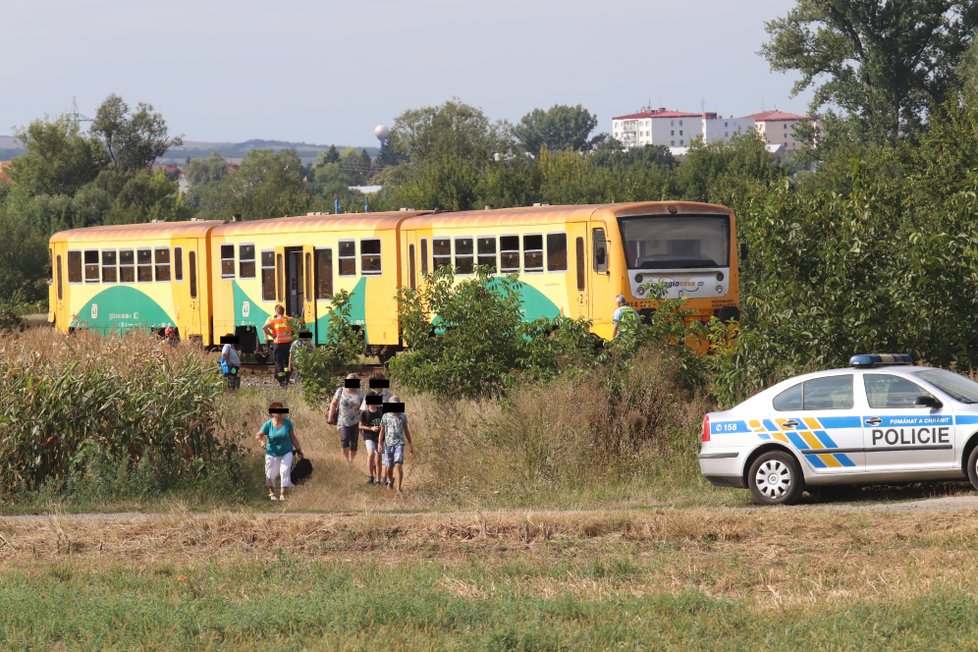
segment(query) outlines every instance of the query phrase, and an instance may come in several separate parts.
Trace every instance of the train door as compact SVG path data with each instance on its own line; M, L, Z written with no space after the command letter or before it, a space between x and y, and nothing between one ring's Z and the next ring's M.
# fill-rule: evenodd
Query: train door
M293 317L301 316L305 307L305 301L303 265L303 247L276 247L277 299L286 308L286 315Z
M569 296L570 318L590 318L589 280L591 276L588 272L590 258L589 253L587 225L583 223L570 223L568 227L571 244L571 255L573 274L570 281Z
M203 335L201 326L202 322L201 303L201 280L196 239L174 240L174 280L176 299L176 318L181 337L199 336Z
M613 325L611 320L616 304L614 299L620 288L613 282L610 270L610 245L606 225L601 222L588 222L587 227L590 250L590 264L586 266L588 278L588 296L590 316L593 321L592 331L605 339L611 339L613 332Z
M314 342L318 342L317 321L317 296L316 292L317 282L315 264L315 251L312 245L302 246L303 266L303 320L307 329L312 332Z

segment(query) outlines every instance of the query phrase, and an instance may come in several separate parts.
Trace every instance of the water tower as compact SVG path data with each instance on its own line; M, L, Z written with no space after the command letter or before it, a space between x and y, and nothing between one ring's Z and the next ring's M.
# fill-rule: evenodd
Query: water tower
M375 127L374 133L380 144L381 152L384 149L387 143L387 140L390 134L390 128L384 124L380 124Z

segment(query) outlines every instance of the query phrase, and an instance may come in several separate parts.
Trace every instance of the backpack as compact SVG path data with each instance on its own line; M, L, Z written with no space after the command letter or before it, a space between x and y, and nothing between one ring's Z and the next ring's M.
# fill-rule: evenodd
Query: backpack
M291 482L294 484L303 484L311 475L313 471L313 467L310 461L306 457L299 455L297 461L295 462L291 471Z

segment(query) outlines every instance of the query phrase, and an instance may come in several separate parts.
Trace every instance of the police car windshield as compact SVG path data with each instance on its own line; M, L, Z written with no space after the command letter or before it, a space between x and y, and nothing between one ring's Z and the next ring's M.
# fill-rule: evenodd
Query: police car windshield
M978 383L958 374L946 370L934 368L915 372L914 375L936 387L959 402L972 404L978 402Z
M677 215L621 217L619 221L628 269L672 269L723 268L728 266L730 235L729 217L725 215L675 214Z

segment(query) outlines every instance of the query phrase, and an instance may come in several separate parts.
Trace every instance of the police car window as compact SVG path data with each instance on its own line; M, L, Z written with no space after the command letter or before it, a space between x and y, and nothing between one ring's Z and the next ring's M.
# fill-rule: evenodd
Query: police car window
M978 383L958 374L942 369L927 369L913 373L915 376L939 389L959 402L972 404L978 402Z
M853 409L853 377L850 373L845 375L829 376L812 379L804 382L803 391L803 410Z
M864 382L868 403L871 408L912 408L917 398L921 396L932 396L931 394L916 384L902 377L888 374L870 374L864 374Z
M798 383L777 395L774 399L773 404L774 409L779 411L794 410L798 410L802 409L802 387L803 383Z
M773 401L773 408L778 411L799 410L814 410L853 409L853 378L851 374L835 376L830 376L808 380L794 385L777 395Z

